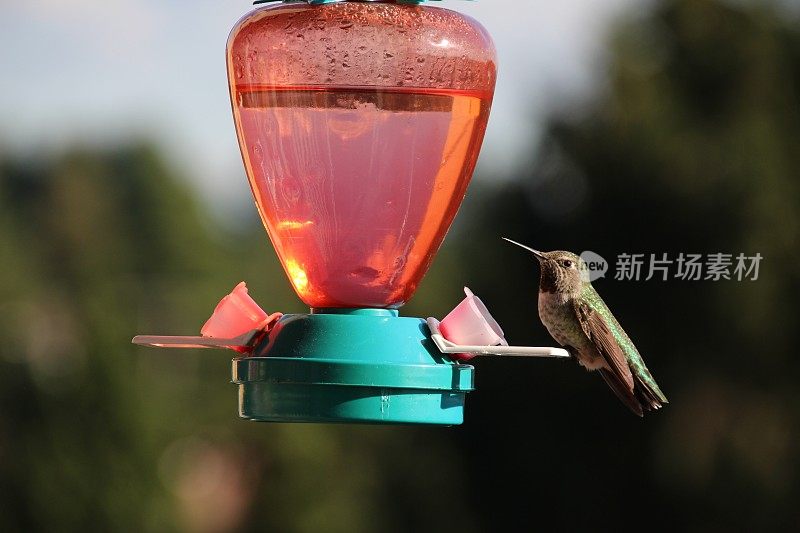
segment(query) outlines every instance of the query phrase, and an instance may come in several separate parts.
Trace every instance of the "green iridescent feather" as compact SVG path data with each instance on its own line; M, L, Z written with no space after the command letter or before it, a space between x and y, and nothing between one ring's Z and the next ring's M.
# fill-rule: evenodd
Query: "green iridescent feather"
M652 390L658 400L666 404L668 400L660 389L644 362L636 347L626 333L595 289L588 283L583 288L579 300L600 316L613 337L617 345L622 349L626 360L634 376Z

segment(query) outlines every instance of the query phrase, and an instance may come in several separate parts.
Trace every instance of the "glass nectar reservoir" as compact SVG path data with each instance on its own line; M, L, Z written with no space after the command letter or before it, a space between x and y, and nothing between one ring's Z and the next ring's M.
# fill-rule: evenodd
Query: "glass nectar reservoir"
M312 308L398 308L412 297L450 226L470 181L485 131L496 79L495 52L490 38L482 26L467 16L442 8L399 2L311 2L273 3L247 14L233 29L227 46L227 66L235 124L246 171L258 211L292 286L300 298Z

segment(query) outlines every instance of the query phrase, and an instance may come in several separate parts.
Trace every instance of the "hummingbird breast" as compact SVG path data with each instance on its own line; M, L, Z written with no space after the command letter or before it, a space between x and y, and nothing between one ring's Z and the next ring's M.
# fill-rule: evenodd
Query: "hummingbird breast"
M540 319L554 340L560 344L571 348L579 363L590 371L608 367L607 364L584 332L577 317L569 294L553 292L539 292L538 307Z

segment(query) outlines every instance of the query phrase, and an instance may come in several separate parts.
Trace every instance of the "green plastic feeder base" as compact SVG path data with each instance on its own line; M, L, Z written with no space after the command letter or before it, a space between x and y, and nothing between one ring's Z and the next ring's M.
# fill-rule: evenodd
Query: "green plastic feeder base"
M327 309L305 314L284 315L251 357L235 358L232 365L233 382L239 386L239 413L242 418L261 421L304 422L435 424L449 425L462 424L465 394L473 389L474 370L472 366L457 364L439 352L432 341L425 321L418 318L399 317L397 311L381 309Z

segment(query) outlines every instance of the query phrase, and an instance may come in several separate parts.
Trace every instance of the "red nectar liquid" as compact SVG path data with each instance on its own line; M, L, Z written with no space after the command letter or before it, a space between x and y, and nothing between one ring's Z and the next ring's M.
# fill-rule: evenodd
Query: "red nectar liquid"
M443 239L463 197L479 153L490 102L486 94L442 90L354 88L237 87L236 110L247 149L244 158L258 210L297 294L311 307L395 307L403 304L414 292Z

